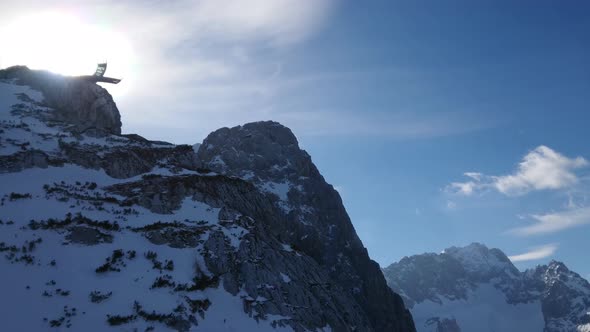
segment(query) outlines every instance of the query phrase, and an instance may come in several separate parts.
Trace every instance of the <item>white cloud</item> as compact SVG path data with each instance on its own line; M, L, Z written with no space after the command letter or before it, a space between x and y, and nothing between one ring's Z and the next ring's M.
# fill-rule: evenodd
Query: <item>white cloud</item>
M558 244L550 244L542 246L533 248L529 251L525 253L520 254L507 257L513 262L517 262L542 259L550 256L554 254L558 247Z
M189 18L195 30L205 30L209 33L218 34L222 37L235 40L264 37L278 44L288 44L300 41L309 35L323 18L332 1L321 0L317 1L278 0L269 1L265 0L250 0L246 3L241 0L227 0L223 1L213 0L200 1L183 1L186 6L183 10L189 10Z
M517 215L519 219L524 220L528 219L533 221L529 224L506 231L508 235L527 236L552 233L590 223L590 207L585 200L579 203L573 200L575 194L585 193L583 186L577 185L581 180L587 182L588 178L578 176L575 171L589 165L588 161L581 157L569 158L557 152L546 146L541 145L525 155L512 174L495 176L474 172L470 172L463 174L470 179L464 182L453 182L445 188L446 192L466 196L493 190L508 196L514 196L523 195L531 191L550 190L560 190L569 197L564 210L545 214Z
M447 188L447 191L463 195L468 196L472 195L478 189L483 187L484 186L480 183L473 181L468 181L466 182L454 182L450 184Z
M525 155L513 174L496 176L488 176L480 173L472 172L465 173L471 180L464 182L454 182L447 186L447 191L468 196L482 190L492 189L509 196L513 196L522 195L534 190L560 189L567 188L577 183L579 179L573 171L577 169L588 166L588 161L581 157L571 158L566 157L546 146L541 145Z
M581 207L558 212L538 215L531 215L530 217L534 220L533 224L526 226L513 229L507 232L514 235L525 236L552 233L578 226L586 224L590 224L590 207Z
M276 45L285 45L298 42L306 38L313 32L329 13L334 4L334 0L299 1L295 0L250 0L246 2L239 0L201 0L145 1L87 0L83 2L76 0L57 0L50 3L43 0L13 1L9 0L3 3L2 19L6 19L28 13L58 10L73 13L87 21L107 23L131 36L159 43L153 46L171 45L189 41L188 38L202 40L206 39L223 40L232 42L264 39Z
M494 184L497 190L508 195L522 194L532 190L555 189L560 189L575 184L578 180L576 176L572 171L575 169L587 166L588 162L583 157L577 157L572 159L568 158L545 146L539 146L525 156L519 165L517 172L511 175L494 177Z
M235 125L237 121L267 120L270 116L258 117L278 88L277 80L281 74L281 62L291 50L317 32L332 11L335 0L300 1L296 0L253 0L249 1L227 0L124 1L106 0L90 0L86 1L60 0L50 2L39 0L12 1L3 2L0 14L0 33L6 24L17 18L43 12L62 12L75 17L89 25L104 27L115 32L129 42L135 56L132 64L122 67L113 59L109 57L109 76L124 78L122 84L106 86L116 98L127 130L134 129L145 135L162 132L161 128L183 127L188 122L194 129L192 136L196 138L222 126ZM10 50L10 45L3 44L0 60L5 59L4 53ZM171 130L161 138L175 138L175 130ZM5 63L1 67L26 63ZM259 113L245 117L255 110ZM89 63L90 71L96 63ZM209 121L200 121L204 115ZM143 132L148 127L152 132ZM110 46L107 40L105 49Z
M394 110L361 112L338 105L340 90L335 86L354 87L362 80L374 79L378 74L396 78L418 96L424 93L423 81L416 79L414 69L396 67L347 71L316 70L305 72L290 67L295 49L321 30L338 4L336 0L254 0L250 1L232 0L119 1L111 0L58 0L49 2L42 0L7 1L0 12L0 32L5 22L31 13L47 11L63 11L88 24L108 28L128 41L134 55L132 65L126 67L109 56L109 76L124 78L120 85L106 87L114 96L121 112L124 132L136 132L152 139L170 140L177 143L197 141L213 130L246 122L271 119L282 122L301 136L373 136L401 139L430 138L462 133L489 127L495 120L483 120L469 111L431 112L431 104L421 106L413 99L410 112L402 101ZM306 97L317 91L324 91L330 87L337 96L324 104L322 98ZM0 66L13 65L0 62Z
M107 27L129 42L134 55L133 66L124 66L109 57L109 76L124 78L120 85L106 87L114 95L121 112L125 132L137 132L149 138L168 140L178 143L201 139L211 131L224 126L232 126L252 121L272 119L283 123L302 136L374 136L401 139L429 138L468 132L490 126L494 120L481 121L480 116L468 111L431 112L432 106L428 101L420 108L418 97L424 94L424 83L414 69L394 66L387 68L348 70L300 70L297 55L305 52L291 52L320 31L328 21L338 2L334 0L251 0L178 0L172 1L58 0L49 2L44 0L3 1L0 13L0 28L12 19L35 12L59 10L74 15L87 24ZM358 112L339 105L339 96L362 82L379 76L395 78L412 93L399 93L410 97L388 110ZM0 57L9 47L3 43ZM315 101L313 96L316 91L322 91ZM3 62L0 66L12 65Z
M467 172L463 174L470 178L471 178L476 181L481 181L481 179L485 176L481 173L475 172Z

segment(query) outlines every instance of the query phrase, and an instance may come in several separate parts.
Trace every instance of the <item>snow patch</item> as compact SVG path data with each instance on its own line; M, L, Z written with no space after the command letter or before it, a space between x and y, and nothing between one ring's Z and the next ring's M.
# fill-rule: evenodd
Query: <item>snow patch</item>
M291 278L287 275L281 272L280 274L281 278L284 283L289 283L291 282Z
M264 182L260 184L260 189L261 189L266 192L272 193L278 196L281 201L287 202L288 200L288 191L289 193L291 187L291 183L287 181L285 182L279 183L271 181L267 181L269 182Z
M429 331L430 326L426 324L427 320L433 317L448 318L455 318L462 331L494 332L499 331L543 331L545 325L540 301L524 304L511 304L507 303L505 295L490 284L481 284L470 294L466 300L451 300L444 298L440 298L441 304L428 300L416 304L411 310L418 332Z
M294 251L290 245L288 244L284 244L283 242L282 247L282 249L283 251L292 252Z

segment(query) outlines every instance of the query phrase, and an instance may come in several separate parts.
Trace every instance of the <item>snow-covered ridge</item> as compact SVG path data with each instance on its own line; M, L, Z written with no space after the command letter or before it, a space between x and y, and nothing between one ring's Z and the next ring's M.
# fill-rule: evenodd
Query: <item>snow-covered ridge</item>
M67 330L102 331L106 330L251 331L414 331L412 320L401 299L387 287L385 280L360 243L336 192L324 181L307 154L299 149L290 130L274 122L246 124L247 134L262 141L244 147L230 137L228 143L205 141L201 146L174 145L120 133L119 111L106 90L86 82L19 67L0 71L0 247L0 267L5 278L0 290L5 296L0 313L4 328L17 331ZM248 156L244 165L236 164L234 156Z
M489 249L478 242L464 247L453 247L446 249L440 254L426 254L406 257L384 269L384 273L391 288L400 293L412 312L418 331L562 331L584 331L590 327L590 284L577 274L571 271L562 263L553 261L549 264L522 272L517 270L503 252L498 249Z
M506 255L498 249L493 248L489 249L481 243L473 243L464 247L451 247L444 250L443 252L458 260L465 269L471 273L481 274L496 273L505 273L517 275L518 271Z

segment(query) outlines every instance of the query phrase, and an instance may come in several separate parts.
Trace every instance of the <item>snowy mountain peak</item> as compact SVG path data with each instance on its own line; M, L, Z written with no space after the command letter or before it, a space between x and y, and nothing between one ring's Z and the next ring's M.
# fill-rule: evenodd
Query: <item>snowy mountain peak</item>
M590 331L590 284L576 273L571 271L562 262L554 261L520 273L512 264L503 252L498 249L488 249L485 245L474 243L465 247L452 247L445 250L440 254L426 254L407 257L383 270L390 287L401 294L405 302L411 309L418 331L542 331L548 332L577 331Z
M371 260L361 243L336 191L326 183L289 129L271 121L215 131L201 146L178 145L148 140L138 135L121 135L119 113L108 92L97 85L57 75L18 67L0 71L0 253L0 268L7 282L0 284L0 291L8 300L0 305L3 328L8 330L39 331L69 328L86 331L122 330L233 331L378 331L415 332L411 316L400 297L389 288L376 263Z
M199 151L199 158L205 161L205 166L217 171L224 171L246 179L257 178L278 182L285 181L293 175L300 177L307 177L320 175L312 165L310 156L300 149L296 138L290 129L274 121L260 121L230 128L221 128L208 135Z
M551 271L556 274L562 273L566 273L570 272L570 271L564 263L558 261L552 260L551 260L548 265L547 268L548 271Z
M274 226L283 228L282 239L303 251L312 258L330 267L329 275L348 288L353 289L360 302L369 309L371 319L376 319L376 314L385 306L400 310L403 300L396 294L389 294L386 283L377 264L368 260L368 254L357 235L345 210L338 192L326 182L313 163L309 155L299 147L296 137L289 128L272 121L250 123L232 128L222 128L210 134L199 148L197 156L204 168L239 178L252 184L260 191L267 194L267 199L275 203L286 217L283 223ZM374 323L382 326L382 330L389 330L384 326L391 326L391 322L381 319ZM385 302L374 300L385 295Z
M449 255L458 260L467 271L479 274L485 274L496 273L502 271L507 271L511 273L517 274L518 270L514 266L507 256L501 251L495 248L490 249L481 243L473 243L464 247L451 247L444 250L443 253Z

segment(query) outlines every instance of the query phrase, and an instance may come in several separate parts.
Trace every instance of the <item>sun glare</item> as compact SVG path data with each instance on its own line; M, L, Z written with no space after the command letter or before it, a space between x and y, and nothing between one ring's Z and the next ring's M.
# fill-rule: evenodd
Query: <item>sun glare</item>
M133 67L133 53L130 45L122 35L104 26L87 24L81 21L77 17L63 13L47 12L21 17L5 24L0 24L0 68L8 67L14 65L25 65L32 69L43 69L65 75L85 75L93 73L97 63L108 61L108 75L120 78L124 78L130 74Z

